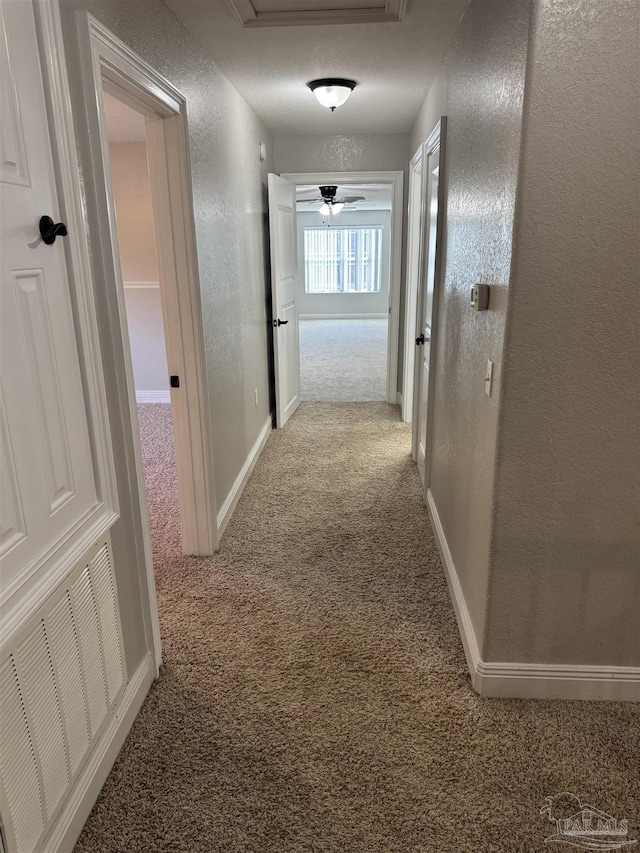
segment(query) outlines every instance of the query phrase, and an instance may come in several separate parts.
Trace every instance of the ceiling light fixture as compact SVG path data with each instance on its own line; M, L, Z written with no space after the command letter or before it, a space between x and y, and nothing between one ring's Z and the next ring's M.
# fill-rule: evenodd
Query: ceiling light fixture
M324 217L331 215L335 215L339 214L344 207L344 203L324 202L319 209L319 213Z
M357 84L352 80L340 78L323 78L309 82L307 85L313 93L320 104L328 108L333 112L338 107L344 104Z

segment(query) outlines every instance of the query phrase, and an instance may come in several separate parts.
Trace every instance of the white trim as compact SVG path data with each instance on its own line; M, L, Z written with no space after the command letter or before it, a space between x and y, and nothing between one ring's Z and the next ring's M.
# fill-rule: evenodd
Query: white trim
M171 393L183 552L190 554L209 555L216 549L215 491L205 371L204 345L194 228L186 121L186 99L177 89L88 13L79 13L86 109L93 154L92 174L100 204L97 230L109 293L114 293L119 321L131 428L134 438L134 454L147 563L152 578L151 553L135 403L135 394L124 299L104 110L104 88L147 116L146 133L161 284L161 294L169 373L181 376L180 388Z
M72 850L92 809L123 744L153 682L155 674L155 666L151 655L147 653L129 681L117 705L113 710L111 719L94 748L90 758L78 779L52 830L41 847L49 853L67 853Z
M341 319L345 320L366 319L379 319L388 320L388 314L384 313L363 313L341 314L325 313L327 314L299 314L299 320L324 320Z
M413 396L416 349L415 339L419 333L416 331L417 297L421 287L423 264L422 260L424 223L425 187L423 164L424 143L419 146L410 162L407 213L407 223L405 275L405 304L403 362L403 400L402 421L409 423L413 420ZM416 199L416 182L419 188L419 194ZM414 247L414 237L418 245ZM415 247L415 263L413 259ZM417 221L413 220L417 214Z
M472 622L432 492L427 489L427 505L440 555L442 560L473 686L481 696L496 698L561 699L605 701L640 701L640 667L602 666L598 665L500 662L490 662L482 660Z
M227 496L218 513L217 518L218 542L220 540L246 485L273 428L273 415L270 415L260 432Z
M399 391L397 394L396 403L401 409L402 411L403 401L403 396L402 392Z
M171 399L170 390L135 390L136 401L138 404L157 403L171 404Z
M463 645L467 663L472 679L473 687L480 692L475 680L476 666L481 657L474 629L459 580L433 495L430 489L426 489L427 506L439 551L445 570L446 577Z
M160 289L160 284L159 282L127 281L123 281L123 286L125 290L130 289Z
M386 398L389 403L396 404L398 385L398 370L400 315L400 295L402 280L402 236L403 214L403 185L404 175L402 171L369 171L362 172L281 173L282 177L297 185L339 184L343 183L354 184L379 183L391 185L392 199L390 220L391 236L389 250L390 276L389 289L390 304L387 355L387 387Z

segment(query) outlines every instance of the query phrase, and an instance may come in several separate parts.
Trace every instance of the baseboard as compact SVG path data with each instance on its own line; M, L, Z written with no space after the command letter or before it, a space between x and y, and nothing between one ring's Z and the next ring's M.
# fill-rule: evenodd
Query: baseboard
M341 319L345 320L366 319L388 319L388 313L374 313L334 314L328 313L326 314L299 314L299 320L337 320Z
M136 401L138 404L153 403L169 403L171 402L169 390L154 390L142 391L136 390L135 394L136 396Z
M217 515L217 529L219 542L247 483L273 427L273 418L271 414L263 427L254 445L251 449L227 497L223 503Z
M402 392L397 392L396 397L396 404L402 408L403 402L403 397Z
M110 721L107 725L83 771L77 781L51 832L40 849L48 853L68 853L72 850L93 807L108 775L154 680L155 668L151 655L147 654L128 683Z
M561 699L603 701L640 701L640 668L610 666L482 661L472 622L438 512L432 492L427 490L427 504L441 558L443 563L473 687L481 696L496 698Z

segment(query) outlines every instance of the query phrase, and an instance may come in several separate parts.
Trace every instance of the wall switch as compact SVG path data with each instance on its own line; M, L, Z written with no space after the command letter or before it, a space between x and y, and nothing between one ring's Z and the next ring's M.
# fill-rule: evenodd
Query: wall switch
M494 364L491 360L487 360L486 372L485 377L485 390L486 394L490 397L492 394L492 390L493 372Z
M471 288L470 303L470 307L475 311L481 311L488 310L489 304L489 294L490 290L489 285L483 284L476 284Z
M254 389L254 396L255 404L256 408L259 404L258 399L258 388Z

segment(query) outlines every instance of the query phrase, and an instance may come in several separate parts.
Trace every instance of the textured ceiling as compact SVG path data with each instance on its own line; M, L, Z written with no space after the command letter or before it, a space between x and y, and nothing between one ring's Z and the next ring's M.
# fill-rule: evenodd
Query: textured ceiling
M469 0L408 0L403 22L387 23L255 28L242 28L226 0L165 0L275 136L289 136L364 133L405 133L409 131ZM329 76L339 76L356 79L358 86L347 103L333 113L320 106L305 85L310 79Z

